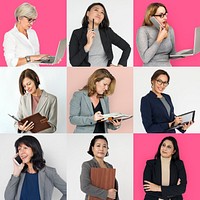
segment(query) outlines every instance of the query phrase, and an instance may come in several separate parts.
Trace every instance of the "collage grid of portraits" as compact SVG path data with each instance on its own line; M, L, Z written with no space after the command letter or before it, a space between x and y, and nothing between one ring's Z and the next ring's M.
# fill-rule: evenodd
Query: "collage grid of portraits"
M89 78L96 70L103 68L109 71L116 80L116 86L113 94L109 95L109 108L111 113L118 112L134 116L130 119L122 121L120 125L108 130L108 134L103 134L108 140L109 156L105 157L105 161L111 164L116 170L116 178L118 182L118 199L125 200L133 200L152 199L145 192L143 186L143 175L147 160L153 159L163 138L171 136L177 140L179 149L179 155L184 164L187 178L186 190L180 194L177 198L172 196L165 199L177 200L175 199L194 200L199 198L197 181L200 176L198 165L198 146L200 142L200 96L199 92L200 84L200 54L170 60L171 66L152 66L144 67L142 57L138 51L139 47L137 42L138 30L142 25L147 7L152 3L157 2L164 4L167 9L167 23L174 29L175 45L176 51L193 48L194 34L195 28L200 26L200 18L197 0L191 0L188 7L188 2L167 0L126 0L122 1L106 0L100 1L106 8L112 30L127 42L132 48L127 60L127 66L117 66L119 61L123 51L112 44L113 57L112 64L116 66L104 67L72 67L70 60L70 41L74 30L80 28L82 20L88 6L96 2L91 0L58 0L56 4L52 1L46 0L41 1L31 0L26 1L22 0L13 1L9 0L3 2L0 8L0 41L1 45L0 52L0 89L1 93L0 108L0 138L2 142L0 146L0 161L1 165L0 176L0 199L4 199L4 193L13 171L13 159L16 154L14 146L16 140L25 135L30 135L38 139L41 144L47 166L55 168L60 177L67 183L67 200L85 199L86 192L81 191L80 181L81 167L84 162L93 159L87 152L91 141L96 134L85 133L73 133L76 127L81 129L82 125L80 120L76 125L70 123L71 115L70 101L72 100L74 93L82 89L86 84ZM41 64L26 64L27 58L23 59L24 65L17 67L8 67L4 55L4 48L5 33L12 29L17 21L14 15L15 9L24 2L34 5L37 10L38 16L34 22L30 22L39 39L40 53L44 54L55 55L60 40L66 38L67 44L65 55L58 63L53 65ZM7 114L17 116L21 97L19 89L19 78L22 72L28 68L36 72L40 81L39 88L56 97L57 101L57 124L55 133L20 134L16 132L18 128L14 119ZM170 96L176 115L195 110L195 117L194 122L183 134L180 130L176 130L176 134L165 131L154 134L145 129L142 121L141 110L141 99L153 89L151 78L155 71L161 69L166 71L171 78L166 88L162 82L163 93L168 94L165 100ZM61 199L61 192L55 188L52 196L52 200ZM158 195L155 199L163 197ZM151 112L146 108L145 112ZM177 183L175 187L181 185Z

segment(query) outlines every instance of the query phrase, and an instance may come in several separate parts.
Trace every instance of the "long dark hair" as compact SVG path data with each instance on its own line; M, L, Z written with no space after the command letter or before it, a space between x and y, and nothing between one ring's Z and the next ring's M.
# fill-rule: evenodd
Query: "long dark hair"
M45 167L45 160L43 158L43 152L41 146L39 142L35 137L28 135L27 135L19 138L15 143L16 154L17 152L18 154L18 147L22 144L23 144L31 148L33 152L33 155L30 161L33 165L33 169L36 171L38 171ZM26 171L28 166L26 164L21 172L25 172Z
M158 153L156 153L154 158L156 159L160 159L161 153L160 155L160 150L161 146L165 140L168 140L172 142L175 152L172 156L172 160L180 160L179 154L179 150L178 146L177 141L174 137L170 136L166 136L168 137L163 138L160 144L159 145L157 152Z
M98 5L102 7L104 10L104 18L99 27L99 28L106 29L109 27L109 21L108 17L107 12L104 5L101 3L94 3L92 4L88 7L82 20L82 27L87 28L88 26L88 21L87 12L91 10L91 8Z

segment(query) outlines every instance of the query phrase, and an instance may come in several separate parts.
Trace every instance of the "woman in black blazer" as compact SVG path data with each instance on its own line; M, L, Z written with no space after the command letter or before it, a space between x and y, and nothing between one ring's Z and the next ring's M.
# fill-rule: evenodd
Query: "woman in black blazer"
M169 75L166 71L160 69L156 71L155 71L151 78L152 89L146 96L142 97L140 111L141 109L142 122L147 133L175 133L175 129L170 129L173 127L181 123L182 121L182 117L176 116L174 113L174 109L170 96L164 93L163 92L168 85L170 80L170 76ZM192 123L192 122L187 123L189 124L185 124L181 127L177 129L181 132L184 133L187 129Z
M154 159L146 161L146 166L144 171L143 178L144 189L146 193L144 200L181 200L183 199L182 195L186 189L187 180L186 173L183 161L179 157L179 150L177 142L174 137L168 136L163 139L160 144L157 152Z
M109 21L107 13L105 8L103 4L99 3L92 3L88 8L82 21L82 27L73 31L70 41L69 46L69 56L70 62L72 66L99 66L103 67L108 66L112 66L113 55L112 48L112 44L118 47L122 50L122 54L117 66L127 66L127 60L129 56L131 49L129 44L123 39L114 32L109 26Z

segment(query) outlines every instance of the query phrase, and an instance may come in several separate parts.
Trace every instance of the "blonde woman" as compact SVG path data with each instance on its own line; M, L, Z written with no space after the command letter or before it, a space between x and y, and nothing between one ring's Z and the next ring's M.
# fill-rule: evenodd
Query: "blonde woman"
M113 94L114 92L116 80L114 76L107 70L102 68L97 70L89 77L87 85L82 88L81 90L74 93L70 103L70 122L76 126L75 133L108 133L108 128L112 129L116 129L120 127L121 123L119 120L113 120L110 122L101 121L103 118L103 114L110 113L109 108L109 102L107 96Z
M161 3L153 3L148 6L146 11L144 20L142 25L139 29L137 33L137 38L136 40L137 44L137 48L141 58L144 66L171 66L169 59L169 55L176 53L175 49L174 44L175 43L174 32L173 28L168 24L167 19L168 13L167 9L165 5ZM151 17L155 17L155 19L161 24L160 29L159 29L152 23L150 19Z
M36 64L29 64L32 62L39 60L43 57L47 56L47 54L40 54L40 49L38 37L36 33L32 28L33 25L37 18L38 14L36 8L32 5L28 3L23 3L18 7L16 8L15 13L16 23L13 28L4 35L4 40L3 44L4 50L4 55L6 62L9 67L16 67L24 65L28 63L30 67L31 66L39 66Z

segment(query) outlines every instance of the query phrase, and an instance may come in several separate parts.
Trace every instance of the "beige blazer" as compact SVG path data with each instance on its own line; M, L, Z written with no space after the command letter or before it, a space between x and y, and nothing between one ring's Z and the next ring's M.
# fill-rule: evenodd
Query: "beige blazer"
M32 113L32 106L31 102L32 102L31 98L31 94L27 93L22 96L21 95L17 116L19 120L20 120L31 115L39 112L42 116L45 116L48 120L48 122L50 125L52 127L41 132L46 133L52 133L56 131L57 121L57 98L53 95L48 93L43 90L43 91L38 104L36 108L35 113Z

